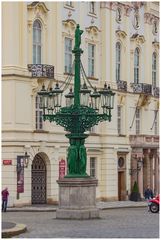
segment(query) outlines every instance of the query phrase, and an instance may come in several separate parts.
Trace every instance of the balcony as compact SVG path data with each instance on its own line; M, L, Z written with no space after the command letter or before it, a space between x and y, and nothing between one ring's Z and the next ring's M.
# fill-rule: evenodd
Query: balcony
M28 70L32 73L32 77L39 78L54 78L54 66L45 64L28 64Z
M152 85L151 84L137 83L131 83L132 89L133 87L133 92L136 93L140 93L150 95L152 94Z
M153 90L152 95L157 98L159 98L160 92L160 88L158 87L154 87L153 85L153 89L151 90Z
M130 144L133 147L139 147L144 148L142 147L146 148L148 147L152 148L152 147L154 148L159 147L159 136L155 135L131 135L129 136Z
M117 89L120 91L127 92L127 82L125 81L118 80L117 83Z

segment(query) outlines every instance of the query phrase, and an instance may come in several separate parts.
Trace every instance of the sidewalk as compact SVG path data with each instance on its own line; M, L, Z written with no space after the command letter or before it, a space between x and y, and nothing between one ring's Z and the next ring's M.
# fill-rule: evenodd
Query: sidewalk
M103 210L108 209L124 208L141 207L147 207L147 202L145 201L136 202L130 201L116 201L112 202L97 202L97 204L96 204L98 208ZM36 205L35 203L35 205L19 207L8 207L7 211L10 212L18 212L16 211L25 212L47 212L56 211L56 210L58 207L58 205L50 205L46 204L39 205L41 204Z

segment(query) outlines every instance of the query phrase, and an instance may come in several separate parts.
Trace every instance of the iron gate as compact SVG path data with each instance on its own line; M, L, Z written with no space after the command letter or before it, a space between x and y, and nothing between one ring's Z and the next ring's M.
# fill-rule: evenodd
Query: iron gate
M46 202L46 166L44 161L41 157L40 155L36 155L33 161L32 166L32 204L45 204Z

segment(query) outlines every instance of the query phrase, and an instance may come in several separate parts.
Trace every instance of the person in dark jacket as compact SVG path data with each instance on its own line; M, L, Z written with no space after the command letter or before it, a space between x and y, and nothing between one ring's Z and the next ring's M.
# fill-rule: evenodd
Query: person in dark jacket
M153 193L149 186L148 185L144 193L144 195L145 199L148 200L153 198Z
M6 212L7 208L8 198L9 195L8 188L5 188L2 192L2 211Z

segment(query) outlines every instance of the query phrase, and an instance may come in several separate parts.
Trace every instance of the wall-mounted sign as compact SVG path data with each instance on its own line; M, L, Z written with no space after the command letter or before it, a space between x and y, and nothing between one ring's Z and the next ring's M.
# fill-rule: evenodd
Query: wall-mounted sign
M65 166L66 166L64 158L63 160L62 158L59 162L59 179L60 179L64 178L65 174Z
M12 160L3 160L3 165L12 165Z
M24 191L24 156L17 156L17 193L23 193Z

